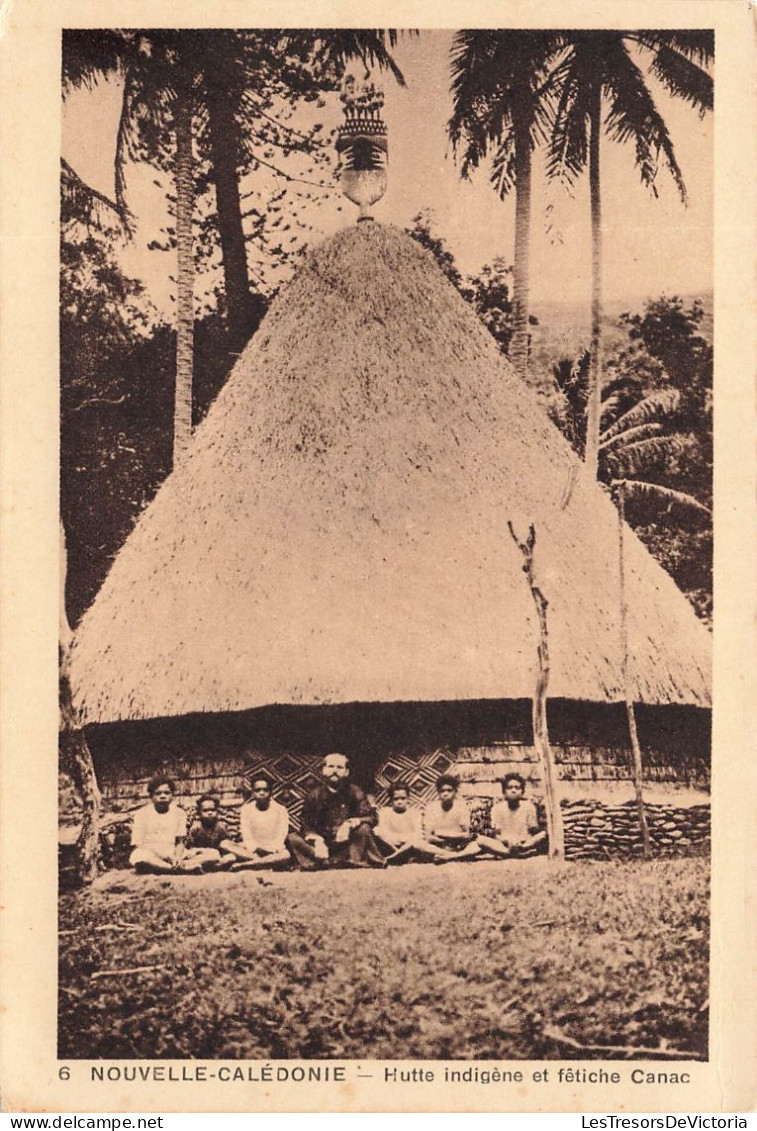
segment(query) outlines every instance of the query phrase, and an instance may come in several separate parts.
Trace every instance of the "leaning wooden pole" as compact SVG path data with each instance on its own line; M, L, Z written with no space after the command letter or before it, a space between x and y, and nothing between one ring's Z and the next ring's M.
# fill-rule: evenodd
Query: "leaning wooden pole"
M59 768L70 776L82 800L82 824L76 844L76 874L80 883L90 883L99 873L99 823L101 799L90 751L84 734L78 723L72 700L70 680L70 655L72 635L66 611L65 596L67 565L65 533L61 522L60 529L61 583L59 616L60 620L59 647Z
M632 753L632 770L643 855L648 858L651 854L651 843L643 796L643 774L642 757L636 723L635 710L629 675L629 649L628 614L625 563L624 537L625 525L625 496L626 484L621 480L614 484L618 502L619 538L619 577L621 640L621 666L622 680Z
M531 524L527 541L522 543L516 536L512 524L508 522L510 534L523 555L523 570L527 578L536 609L539 626L539 642L538 646L539 674L535 693L532 702L532 719L534 743L542 765L547 815L549 854L552 859L564 860L564 832L553 752L549 740L547 713L547 695L550 671L547 612L548 602L535 580L534 566L535 526Z

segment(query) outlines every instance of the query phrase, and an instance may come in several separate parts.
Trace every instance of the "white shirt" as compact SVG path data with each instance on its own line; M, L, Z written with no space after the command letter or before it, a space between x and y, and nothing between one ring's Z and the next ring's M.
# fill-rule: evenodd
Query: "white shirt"
M426 835L434 835L455 839L470 835L470 813L467 805L461 798L455 798L450 809L446 811L439 800L430 801L424 809L423 820Z
M159 813L151 802L136 811L133 818L131 841L133 846L151 851L164 858L173 856L177 840L186 837L187 829L187 820L185 811L172 801L166 813Z
M531 800L521 800L517 808L511 809L506 800L501 800L492 806L490 822L498 838L509 844L520 844L539 829L538 821L535 806Z
M240 814L240 831L244 847L251 852L258 848L271 852L281 851L285 846L285 840L289 830L289 815L287 809L272 799L267 809L259 810L254 800L243 805Z
M409 808L403 813L396 812L391 806L385 806L378 809L378 822L375 830L376 834L389 843L397 846L408 843L416 843L423 837L421 812L417 809Z

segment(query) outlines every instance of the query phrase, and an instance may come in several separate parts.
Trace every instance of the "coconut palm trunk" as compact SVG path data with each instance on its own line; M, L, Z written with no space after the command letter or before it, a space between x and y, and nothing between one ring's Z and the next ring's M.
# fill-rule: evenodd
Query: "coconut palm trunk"
M530 244L532 157L535 144L544 139L552 117L553 94L549 74L555 58L563 47L563 32L507 30L496 31L468 30L456 33L451 60L453 113L447 127L455 152L461 152L461 172L465 178L488 157L492 158L490 179L501 200L512 190L515 194L515 227L513 281L513 330L508 352L517 374L526 379L529 360Z
M592 255L591 314L590 360L585 453L585 462L588 473L593 479L597 479L601 410L602 380L602 254L600 149L602 97L601 84L597 81L592 88L589 115L589 175Z
M515 235L513 276L514 290L514 326L511 347L511 357L515 370L522 379L527 379L529 346L529 303L530 265L531 175L532 158L530 133L531 115L527 107L518 106L513 113L515 161Z
M194 200L192 129L191 80L185 79L176 90L175 121L176 155L175 184L176 192L177 284L177 326L173 461L175 466L183 456L191 439L194 342L194 254L192 232L192 219Z

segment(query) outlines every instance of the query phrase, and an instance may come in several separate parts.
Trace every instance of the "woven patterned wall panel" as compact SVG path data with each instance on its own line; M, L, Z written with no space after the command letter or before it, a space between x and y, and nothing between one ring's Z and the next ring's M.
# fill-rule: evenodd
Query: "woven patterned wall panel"
M375 798L378 805L386 804L388 797L388 789L394 783L401 780L411 786L414 805L421 805L436 796L435 782L440 775L453 770L455 758L450 754L439 749L430 753L412 756L400 753L392 755L378 766L375 776Z

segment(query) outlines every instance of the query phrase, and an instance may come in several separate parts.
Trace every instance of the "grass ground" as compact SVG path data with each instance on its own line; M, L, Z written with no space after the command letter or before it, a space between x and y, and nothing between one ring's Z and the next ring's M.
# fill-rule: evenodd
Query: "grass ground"
M59 1056L64 1057L508 1059L583 1056L572 1044L677 1049L699 1059L706 1056L708 977L708 865L704 859L556 865L539 860L408 867L385 871L270 875L263 884L252 873L194 878L130 877L106 889L67 895L61 899Z

